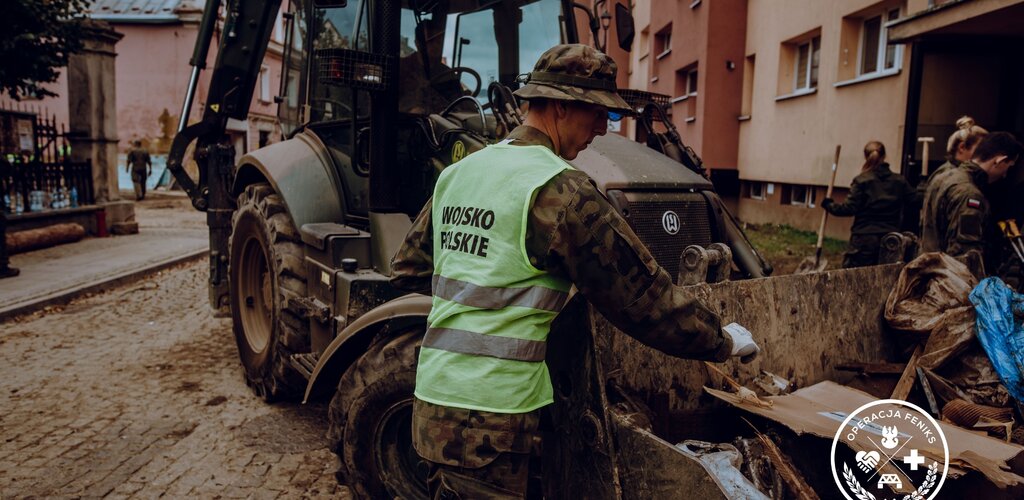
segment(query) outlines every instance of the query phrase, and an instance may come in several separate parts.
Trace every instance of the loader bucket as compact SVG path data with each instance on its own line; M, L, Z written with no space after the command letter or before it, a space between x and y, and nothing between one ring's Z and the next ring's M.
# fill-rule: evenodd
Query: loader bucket
M548 362L554 387L553 426L544 437L545 494L552 498L706 498L757 497L739 490L719 471L676 446L689 439L726 444L738 437L753 435L743 416L767 427L770 422L755 419L704 393L703 386L715 386L717 380L701 362L674 358L641 344L612 326L580 296L574 297L555 321L549 339ZM687 291L720 314L725 322L736 321L751 329L763 349L762 356L749 365L730 362L718 366L741 383L749 384L763 369L781 376L800 389L825 380L848 383L854 375L836 370L838 364L863 361L896 361L896 337L886 330L882 317L883 305L899 273L900 264L685 287ZM828 466L827 447L820 438L790 433L779 444L822 498L839 497ZM996 491L975 473L947 484L949 491L980 487Z

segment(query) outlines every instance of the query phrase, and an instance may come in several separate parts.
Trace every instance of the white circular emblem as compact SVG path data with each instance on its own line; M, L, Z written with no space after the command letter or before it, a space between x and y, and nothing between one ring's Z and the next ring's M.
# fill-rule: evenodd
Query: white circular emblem
M929 500L936 496L945 481L949 465L949 449L942 430L932 416L916 405L901 400L887 399L865 404L844 418L834 438L831 449L831 466L834 479L844 497L849 500L873 500L877 498L889 498L892 491L898 499ZM842 413L832 413L833 418L842 418ZM842 441L848 448L841 448L837 445Z
M662 217L662 223L663 227L668 234L673 235L677 234L680 228L680 220L677 214L672 211L666 211Z

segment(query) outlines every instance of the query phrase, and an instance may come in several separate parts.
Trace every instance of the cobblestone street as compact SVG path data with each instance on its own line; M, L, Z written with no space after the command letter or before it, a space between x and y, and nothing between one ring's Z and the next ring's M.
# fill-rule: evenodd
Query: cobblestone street
M266 404L255 398L245 386L231 335L229 319L214 318L206 303L207 263L203 260L174 268L102 294L77 299L66 306L51 308L0 324L0 498L43 497L255 497L347 497L347 490L335 482L336 457L325 447L326 405Z

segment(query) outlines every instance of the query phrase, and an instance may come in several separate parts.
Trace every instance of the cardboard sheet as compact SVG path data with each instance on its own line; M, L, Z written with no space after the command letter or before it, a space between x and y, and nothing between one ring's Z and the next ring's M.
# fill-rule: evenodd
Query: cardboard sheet
M799 434L807 433L831 440L847 416L858 408L878 399L868 394L830 381L825 381L784 396L768 397L775 404L769 409L747 403L733 394L704 387L706 392L732 405L782 424ZM1005 487L1024 483L1024 478L1010 468L1010 462L1020 467L1024 462L1024 447L975 433L943 422L938 422L948 443L950 460L949 478L954 478L961 475L968 468L979 471L995 484ZM919 444L921 453L942 461L943 451L940 441L932 445ZM888 408L883 405L878 410Z

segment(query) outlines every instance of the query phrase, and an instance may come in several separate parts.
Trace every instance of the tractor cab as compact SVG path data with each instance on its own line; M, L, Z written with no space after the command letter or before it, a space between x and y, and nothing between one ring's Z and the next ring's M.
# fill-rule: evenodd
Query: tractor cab
M307 130L323 142L345 187L346 222L356 227L368 225L370 164L369 143L388 139L397 156L396 178L388 181L400 183L400 210L414 217L430 195L435 178L445 166L507 134L510 124L500 116L516 110L516 102L502 86L514 85L518 75L529 72L542 52L566 39L562 0L499 1L402 2L398 23L398 53L384 56L371 45L374 30L387 30L368 0L353 2L313 2L291 1L279 117L287 135ZM372 133L373 100L371 94L394 85L398 107L393 134Z

